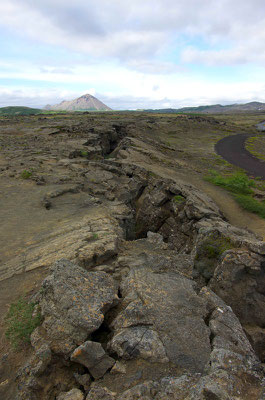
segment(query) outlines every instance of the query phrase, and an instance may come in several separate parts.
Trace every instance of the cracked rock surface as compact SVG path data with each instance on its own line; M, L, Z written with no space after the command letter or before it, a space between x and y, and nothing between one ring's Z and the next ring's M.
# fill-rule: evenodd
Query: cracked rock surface
M2 278L44 267L50 270L38 290L32 297L42 315L42 322L31 335L32 349L24 366L17 371L16 378L17 391L11 400L240 400L263 400L265 395L264 367L265 329L265 274L265 243L253 233L230 225L214 202L193 186L180 179L154 173L142 159L159 160L168 153L162 153L160 143L145 135L149 128L140 120L136 127L136 120L97 124L89 117L80 124L69 122L66 127L43 129L43 135L31 142L38 164L33 175L41 200L38 205L47 221L54 212L59 225L52 229L45 225L47 231L42 232L12 257L7 254L1 268ZM12 161L4 174L21 172L16 163ZM16 140L24 150L24 158L30 161L23 136ZM60 208L68 210L67 218L59 215ZM9 138L7 153L12 151L12 142ZM38 146L44 150L41 155L35 151Z

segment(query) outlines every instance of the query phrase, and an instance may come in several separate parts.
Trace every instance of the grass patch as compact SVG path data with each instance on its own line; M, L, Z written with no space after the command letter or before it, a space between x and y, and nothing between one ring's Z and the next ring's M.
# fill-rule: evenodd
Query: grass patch
M260 190L264 190L263 182L258 182L256 186L254 181L248 178L246 174L239 172L233 174L227 177L222 176L217 171L211 170L209 175L204 179L216 185L221 186L233 193L233 197L242 208L248 211L256 214L265 219L265 203L257 200L252 196L253 192L251 188L257 186Z
M264 202L260 202L251 196L249 195L245 195L239 194L234 196L239 205L244 209L251 212L256 214L263 218L265 218L265 204Z
M34 312L35 306L37 304L30 302L28 303L24 297L20 297L17 301L11 304L8 312L5 318L6 323L7 327L6 332L6 336L11 343L12 347L17 348L24 343L29 343L31 334L36 327L40 325L42 319L40 311Z
M265 161L265 153L264 155L265 148L265 144L264 135L259 135L257 136L253 136L249 138L246 142L246 149L254 156L262 161Z
M32 172L28 170L25 170L21 172L21 178L24 179L28 179L32 176Z
M252 194L253 192L252 187L255 187L255 183L253 180L249 179L247 175L244 173L240 172L236 172L231 175L225 177L220 174L216 171L214 170L210 170L209 173L204 179L216 185L221 186L230 191L234 193L241 194Z

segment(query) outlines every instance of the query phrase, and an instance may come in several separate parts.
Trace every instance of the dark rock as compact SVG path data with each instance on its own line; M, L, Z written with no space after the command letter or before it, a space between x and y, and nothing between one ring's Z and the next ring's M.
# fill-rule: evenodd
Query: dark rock
M260 265L264 261L264 257L252 252L245 250L231 250L226 252L222 259L219 263L210 282L209 287L231 307L240 320L243 325L248 325L265 327L265 270Z
M115 362L115 360L107 355L104 350L100 343L90 341L86 341L85 343L80 346L72 353L71 358L72 361L77 362L87 367L93 378L98 379L102 377L106 372L106 371L112 367Z
M244 329L249 340L255 352L258 356L261 362L265 363L265 329L258 326L244 326Z
M155 331L144 326L139 326L137 327L129 327L121 331L115 335L111 342L109 346L118 356L126 360L137 358L140 358L149 360L152 362L157 362L166 363L169 361L166 355L165 349L161 340L158 335Z
M77 382L83 387L85 391L88 391L89 388L92 380L91 376L88 374L83 374L83 375L76 373L74 373L74 376Z

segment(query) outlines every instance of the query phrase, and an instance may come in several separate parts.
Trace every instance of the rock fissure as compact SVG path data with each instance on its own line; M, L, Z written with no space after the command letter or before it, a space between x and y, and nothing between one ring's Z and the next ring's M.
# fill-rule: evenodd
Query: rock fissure
M98 125L88 118L84 134L82 124L69 126L47 139L61 146L60 157L48 159L45 152L41 161L58 171L61 188L43 192L44 206L51 209L46 214L56 213L61 205L74 203L81 214L75 220L76 208L71 209L69 216L45 242L40 237L23 257L27 270L45 265L51 268L36 297L44 322L31 334L32 357L17 378L20 390L18 399L37 400L82 400L139 400L185 400L212 399L219 400L262 400L262 366L256 356L264 361L265 323L264 315L265 299L264 261L265 245L251 232L234 227L227 221L212 200L191 185L173 177L169 172L172 161L157 141L150 138L144 140L149 128L140 120L140 134L133 123ZM155 165L162 157L166 158L168 175L155 169ZM22 255L18 255L16 259L6 263L6 272L10 265L20 265ZM45 185L56 178L46 175ZM146 162L147 156L150 161L150 169ZM110 154L111 159L102 159Z

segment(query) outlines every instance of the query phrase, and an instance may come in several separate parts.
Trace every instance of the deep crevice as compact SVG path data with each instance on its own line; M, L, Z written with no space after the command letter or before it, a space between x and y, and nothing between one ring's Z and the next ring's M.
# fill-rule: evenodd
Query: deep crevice
M102 346L106 345L109 339L109 335L111 334L111 331L106 321L104 320L100 327L95 331L91 334L91 336L90 340L94 342L98 342L102 344Z

